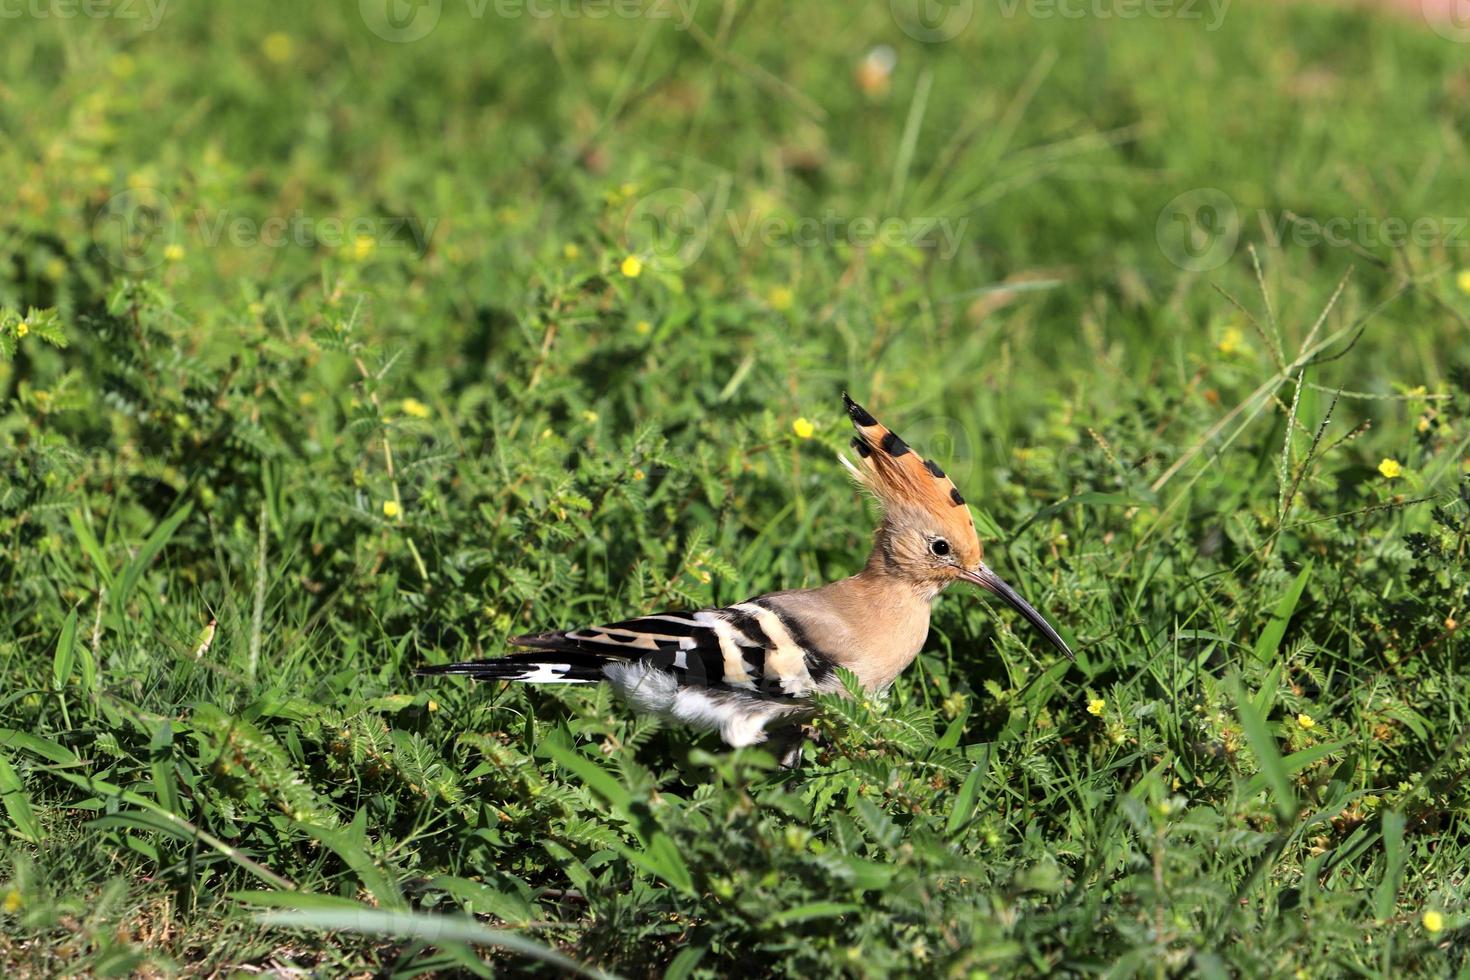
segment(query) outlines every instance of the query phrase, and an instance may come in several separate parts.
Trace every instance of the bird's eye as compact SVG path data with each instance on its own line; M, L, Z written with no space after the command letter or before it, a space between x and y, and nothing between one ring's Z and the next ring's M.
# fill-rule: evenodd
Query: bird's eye
M930 542L930 549L933 554L938 557L947 557L951 552L951 546L944 538L937 538Z

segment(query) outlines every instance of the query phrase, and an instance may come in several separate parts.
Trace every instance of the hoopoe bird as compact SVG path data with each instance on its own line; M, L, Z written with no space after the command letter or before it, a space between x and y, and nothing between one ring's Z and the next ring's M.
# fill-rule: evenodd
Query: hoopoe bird
M982 547L964 497L937 464L925 459L844 393L844 404L857 432L851 443L858 459L839 458L858 482L881 502L883 512L866 565L855 575L815 588L775 592L722 608L654 613L607 625L511 637L509 643L529 650L497 658L420 668L420 674L459 674L481 679L538 683L608 683L635 709L701 729L714 729L732 748L757 744L778 730L788 737L814 714L811 693L841 691L835 668L852 670L867 691L882 692L915 660L928 635L931 605L951 583L967 582L995 594L1033 625L1070 660L1075 657L1054 626L983 562ZM790 765L800 757L800 733L789 743L783 761Z

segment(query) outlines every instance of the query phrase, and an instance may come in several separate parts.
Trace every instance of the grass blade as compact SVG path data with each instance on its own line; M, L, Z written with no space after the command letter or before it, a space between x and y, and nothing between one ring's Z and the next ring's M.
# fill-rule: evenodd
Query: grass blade
M341 896L295 891L273 891L243 890L230 893L230 897L239 902L273 909L347 911L354 912L362 908L361 903Z
M296 826L305 833L334 852L356 875L370 894L380 903L388 906L399 907L405 904L399 891L390 878L359 842L348 832L314 825L298 821Z
M59 779L101 796L110 797L136 806L162 821L160 828L166 827L169 833L191 837L212 848L251 873L277 888L289 890L295 887L291 881L277 874L239 850L177 815L164 810L153 800L99 778L71 773L51 768L52 775Z
M69 613L62 628L53 657L53 689L59 693L64 691L72 673L75 661L75 638L77 622L77 612L74 607Z
M1289 755L1282 759L1282 764L1289 776L1293 775L1322 759L1348 746L1346 739L1334 742L1320 744ZM1245 791L1247 795L1254 795L1267 787L1267 779L1264 772L1256 774L1247 785Z
M686 895L693 896L695 892L692 876L673 839L661 831L655 831L648 835L641 851L621 844L617 848L629 861L662 880L678 891Z
M967 776L956 797L946 825L946 834L951 837L955 836L967 823L974 811L979 796L980 788L984 776L989 767L989 759L975 765Z
M143 573L162 550L194 508L192 502L187 502L157 526L134 557L130 560L121 573L118 586L113 595L117 610L124 611L131 595Z
M84 515L79 511L68 512L68 520L74 535L84 551L91 560L94 567L105 588L112 588L114 576L103 551Z
M611 773L579 753L570 745L555 737L548 737L541 742L541 747L546 755L550 756L559 766L575 775L590 789L616 808L626 810L632 803L631 795Z
M1298 811L1298 803L1291 785L1289 773L1265 719L1257 710L1252 700L1246 695L1237 678L1233 683L1237 706L1237 712L1246 735L1256 756L1261 772L1272 791L1279 816L1283 823L1291 823Z
M437 944L456 942L496 947L547 964L568 974L602 980L615 980L615 975L577 961L536 941L512 932L493 929L468 918L430 915L416 912L379 910L365 906L353 911L320 908L267 912L256 917L264 925L319 931L347 932Z
M1393 917L1405 862L1404 835L1406 821L1402 811L1390 810L1382 815L1382 834L1385 858L1385 869L1383 878L1374 893L1374 915L1380 921L1386 921Z
M37 823L22 781L4 755L0 755L0 797L7 815L16 833L29 842L39 844L43 837L39 824Z
M23 749L47 761L60 766L75 766L81 764L81 760L69 749L52 740L29 733L7 728L0 728L0 746Z
M1254 648L1255 655L1258 660L1265 661L1275 655L1284 636L1288 623L1298 604L1312 570L1313 562L1309 559L1304 565L1292 583L1279 599L1269 622L1258 638Z
M664 980L686 980L708 952L708 948L703 946L689 946L680 951L674 958L664 975Z

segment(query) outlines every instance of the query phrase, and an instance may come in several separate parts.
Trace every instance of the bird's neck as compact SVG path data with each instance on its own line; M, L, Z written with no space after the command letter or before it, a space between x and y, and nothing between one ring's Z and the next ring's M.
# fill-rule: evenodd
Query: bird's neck
M916 657L928 633L932 599L936 590L920 588L904 577L891 574L870 562L869 567L855 575L829 584L817 590L823 607L835 615L842 641L832 647L832 653L836 662L856 672L868 690L884 690Z
M947 584L944 580L911 572L905 569L895 552L892 540L893 530L886 521L875 531L874 544L863 570L853 580L861 580L860 589L884 594L894 601L898 601L909 593L923 603L931 603Z

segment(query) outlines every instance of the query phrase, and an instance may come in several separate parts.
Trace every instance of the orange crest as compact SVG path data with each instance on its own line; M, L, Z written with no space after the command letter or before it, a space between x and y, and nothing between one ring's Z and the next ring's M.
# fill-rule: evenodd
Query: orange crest
M844 393L844 403L858 434L851 442L860 459L860 466L847 466L881 501L886 511L895 516L908 511L918 511L937 526L956 548L968 568L981 560L981 549L972 516L960 492L939 465L920 456L899 437Z

